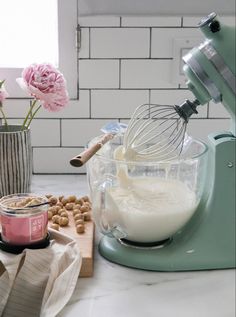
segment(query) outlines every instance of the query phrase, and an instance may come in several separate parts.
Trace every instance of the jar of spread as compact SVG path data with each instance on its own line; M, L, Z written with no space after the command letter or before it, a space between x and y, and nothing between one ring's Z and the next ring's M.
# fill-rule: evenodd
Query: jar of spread
M41 197L34 194L14 194L2 197L0 200L0 209L1 225L2 229L1 236L2 241L8 244L17 245L21 245L21 246L34 244L39 242L45 239L47 235L47 229L48 217L47 212L48 206L48 201L46 197Z

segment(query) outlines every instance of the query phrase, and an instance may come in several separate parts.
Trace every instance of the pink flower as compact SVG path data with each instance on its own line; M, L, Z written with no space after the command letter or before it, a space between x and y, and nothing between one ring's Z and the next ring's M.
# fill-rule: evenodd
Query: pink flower
M3 101L9 96L4 86L3 85L4 81L0 81L0 106L1 106Z
M44 108L50 111L59 111L67 104L69 99L66 86L66 82L62 74L55 68L49 64L33 64L24 69L22 73L22 78L17 79L18 84L32 96L41 101Z

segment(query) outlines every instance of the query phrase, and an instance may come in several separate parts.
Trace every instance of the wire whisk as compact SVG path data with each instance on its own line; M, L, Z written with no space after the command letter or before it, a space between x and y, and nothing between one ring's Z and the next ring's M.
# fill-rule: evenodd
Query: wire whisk
M125 131L123 143L124 147L124 155L127 160L148 160L152 159L159 160L170 160L178 157L182 151L185 137L187 124L190 117L193 113L198 113L196 107L200 104L196 99L193 103L187 100L180 106L149 104L144 104L137 107L132 116Z

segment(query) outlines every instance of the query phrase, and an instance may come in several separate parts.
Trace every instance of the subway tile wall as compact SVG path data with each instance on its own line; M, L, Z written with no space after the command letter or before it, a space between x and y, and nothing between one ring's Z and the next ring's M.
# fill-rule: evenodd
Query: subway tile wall
M148 102L162 104L178 104L187 98L193 99L192 93L183 85L173 79L173 43L176 38L197 38L200 42L202 37L200 32L196 27L201 17L180 17L176 16L166 17L135 17L90 16L78 18L78 22L81 28L81 48L79 52L79 100L71 100L67 108L58 113L48 113L42 109L31 125L34 163L33 168L33 173L86 173L85 167L78 169L69 166L69 159L82 151L84 146L89 139L101 133L100 128L106 123L112 121L122 121L127 122L135 108L140 104ZM207 105L198 108L199 112L189 123L188 133L205 141L209 132L228 129L230 122L228 114L222 105L211 102ZM8 99L5 106L12 123L18 123L27 109L28 100L17 99L13 100ZM222 17L227 24L234 24L234 17Z

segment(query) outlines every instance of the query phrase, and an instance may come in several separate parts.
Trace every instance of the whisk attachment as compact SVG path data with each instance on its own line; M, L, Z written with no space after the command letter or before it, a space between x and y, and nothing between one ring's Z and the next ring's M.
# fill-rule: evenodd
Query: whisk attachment
M195 102L190 102L189 100L185 100L185 102L180 105L181 106L175 105L174 108L179 115L181 117L187 122L193 113L197 114L199 112L196 109L199 104L200 106L200 102L197 100L193 101Z
M197 113L196 107L200 104L196 99L193 103L188 100L184 100L186 101L179 106L150 104L144 104L138 107L137 107L130 120L124 135L124 157L128 160L170 160L178 157L182 151L185 137L187 123L190 117L193 113Z

